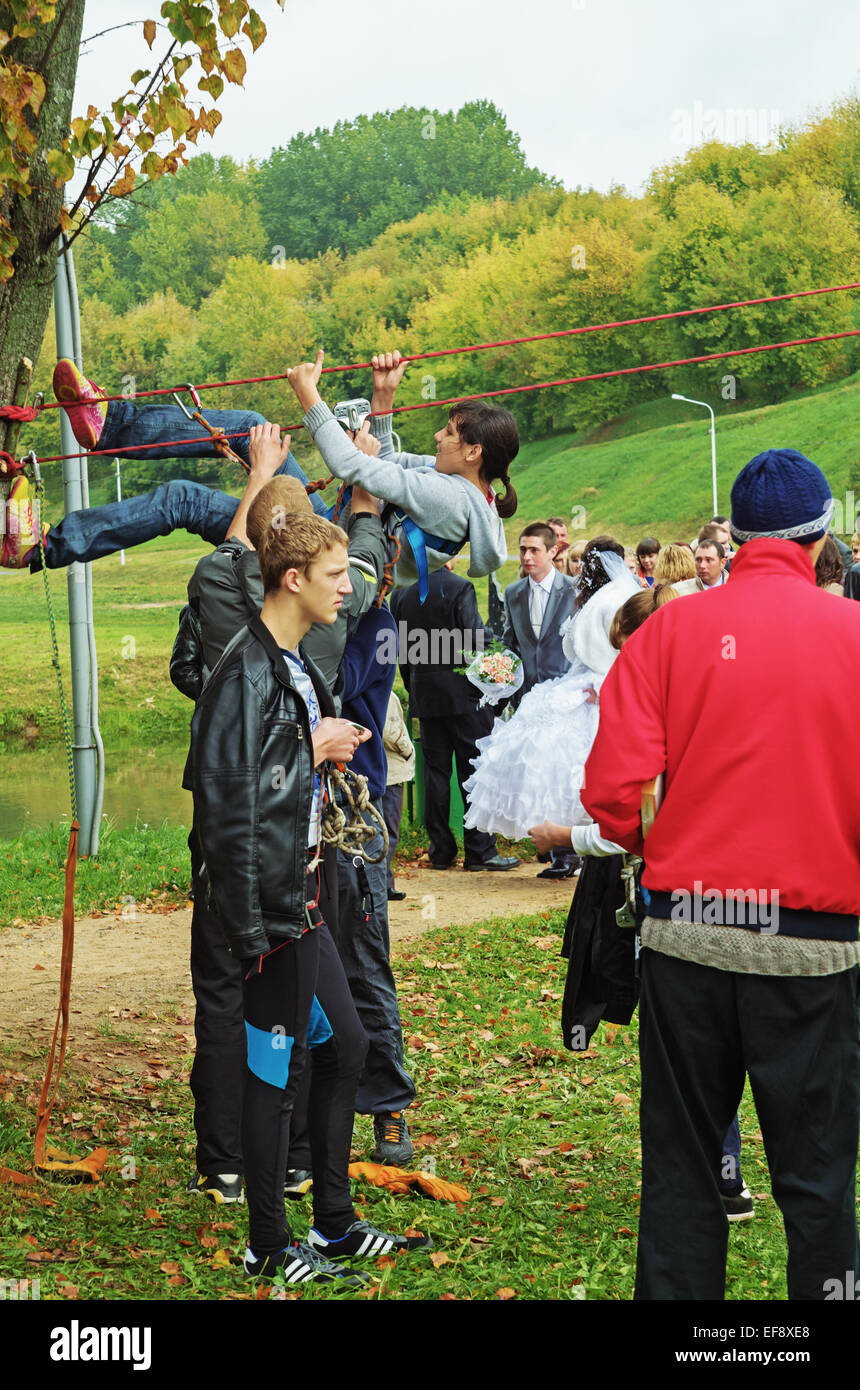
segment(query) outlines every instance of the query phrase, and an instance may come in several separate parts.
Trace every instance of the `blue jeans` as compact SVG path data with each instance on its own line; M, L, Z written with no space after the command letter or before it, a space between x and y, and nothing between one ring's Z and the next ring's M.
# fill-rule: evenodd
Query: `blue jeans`
M71 512L48 531L44 545L48 569L65 567L75 562L85 563L182 528L215 545L222 543L239 504L234 496L182 478L161 484L149 492L100 507ZM210 457L218 455L212 443L174 444L167 448L156 445L158 440L197 439L203 432L198 422L188 420L178 406L135 407L131 401L111 401L99 445L121 457L131 445L153 442L156 446L145 452L149 458ZM254 412L226 411L203 411L209 422L228 433L247 433L252 425L264 423L264 417ZM307 483L307 477L291 453L279 471ZM232 439L232 446L241 457L248 461L248 438ZM310 497L315 511L325 514L326 506L318 492ZM42 568L38 548L30 562L31 572Z

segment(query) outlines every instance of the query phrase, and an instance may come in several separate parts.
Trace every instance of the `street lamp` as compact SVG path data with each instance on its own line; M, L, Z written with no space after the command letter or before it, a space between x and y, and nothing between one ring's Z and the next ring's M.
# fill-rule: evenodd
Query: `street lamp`
M708 403L692 399L673 392L671 399L703 406L709 411L711 418L710 434L711 438L712 466L713 510L713 516L718 515L716 459L715 421L714 412Z

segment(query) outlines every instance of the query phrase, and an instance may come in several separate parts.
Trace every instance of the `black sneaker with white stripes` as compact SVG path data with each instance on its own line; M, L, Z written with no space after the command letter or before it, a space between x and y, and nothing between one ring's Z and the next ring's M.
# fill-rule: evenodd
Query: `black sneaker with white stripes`
M364 1220L358 1220L351 1225L343 1236L335 1239L328 1239L313 1227L308 1234L308 1245L321 1254L338 1259L371 1258L407 1250L430 1249L433 1243L429 1236L406 1236L391 1234L381 1230Z
M258 1258L253 1253L250 1248L246 1249L243 1266L246 1279L264 1279L292 1285L308 1282L335 1284L342 1288L359 1288L370 1282L369 1276L349 1271L320 1255L317 1250L308 1244L298 1242L274 1254Z

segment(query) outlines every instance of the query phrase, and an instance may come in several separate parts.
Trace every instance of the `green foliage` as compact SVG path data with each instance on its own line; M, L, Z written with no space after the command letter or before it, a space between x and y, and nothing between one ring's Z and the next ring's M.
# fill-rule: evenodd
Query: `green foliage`
M135 188L139 170L151 182L178 171L188 147L182 137L195 144L201 133L212 134L222 119L216 108L206 109L190 92L183 78L196 59L204 73L196 86L217 101L226 83L243 84L247 63L240 47L222 47L221 40L245 36L254 52L267 36L264 22L245 0L218 0L217 5L186 0L166 0L160 10L174 41L155 69L139 69L131 75L131 88L112 101L109 114L90 104L85 115L73 118L61 147L46 154L46 163L57 188L69 183L78 162L85 167L82 185L71 208L60 210L59 225L76 236L89 221L94 208L127 196ZM10 8L11 30L0 30L0 181L22 199L31 196L30 160L37 150L38 114L47 90L44 76L36 67L16 61L15 42L31 38L56 20L56 7L52 0L34 0L26 5L15 3ZM19 243L5 217L0 214L0 282L16 273L10 256ZM158 25L151 17L142 22L143 38L151 50ZM66 6L46 47L46 55L64 19ZM189 46L190 52L174 52L177 43Z
M799 175L795 181L755 189L739 200L703 182L693 183L677 192L673 217L657 230L647 275L652 297L668 311L689 306L786 293L819 285L857 280L860 269L860 244L857 222L838 191ZM843 294L769 304L732 313L679 320L648 335L656 353L659 343L669 343L668 357L685 357L843 331L853 327L851 300ZM746 397L773 400L798 387L816 385L848 371L857 353L838 341L724 360L720 371L737 374ZM714 367L702 367L687 373L689 383Z
M398 110L336 123L334 129L296 135L285 148L278 148L260 165L257 189L271 246L282 246L287 257L309 257L332 248L347 251L365 245L393 222L409 219L447 194L465 193L482 198L515 197L538 185L549 186L554 182L526 164L517 134L510 130L503 114L491 101L472 101L455 113L405 107Z

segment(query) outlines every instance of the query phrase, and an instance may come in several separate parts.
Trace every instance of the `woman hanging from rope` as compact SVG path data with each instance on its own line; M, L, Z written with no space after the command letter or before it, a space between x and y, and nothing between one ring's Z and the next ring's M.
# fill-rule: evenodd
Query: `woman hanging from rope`
M385 520L402 547L394 582L408 584L441 566L469 540L472 576L490 573L507 559L502 520L516 510L516 496L507 471L519 448L516 423L508 411L479 401L453 407L446 427L438 433L436 457L393 453L390 413L365 424L353 443L321 400L317 389L323 354L314 363L295 368L288 375L308 416L308 428L333 473L349 484L360 484L388 503ZM72 512L53 528L43 525L45 558L48 569L90 561L183 527L215 545L222 543L239 505L232 495L183 479L163 483L150 492L104 506ZM200 426L178 406L156 405L137 407L128 400L105 401L103 389L81 375L72 361L63 359L54 372L54 392L66 410L77 442L85 449L109 449L119 457L146 444L147 457L213 457L220 453L213 440L200 441ZM7 505L0 563L5 568L41 568L37 524L26 476L15 479ZM373 412L389 412L406 365L397 352L373 356ZM247 462L248 432L264 418L252 412L207 412L209 423L226 434L243 462ZM280 470L308 482L291 453ZM505 495L499 500L490 485L495 478L505 483ZM330 513L316 492L311 495L315 511ZM346 501L339 518L349 513Z
M372 415L355 435L346 435L317 390L325 354L320 350L314 363L304 363L286 372L305 415L304 423L332 474L349 484L359 484L389 504L382 521L400 542L400 555L395 572L395 586L408 585L418 579L423 599L429 572L439 569L469 541L471 577L481 577L499 568L508 559L502 520L516 513L517 499L508 470L520 447L516 423L509 411L482 401L466 401L452 406L446 425L435 434L436 456L395 453L392 441L391 413L396 389L407 366L397 351L374 355ZM491 485L497 479L505 486L504 495L498 499Z

